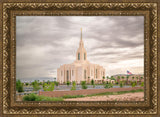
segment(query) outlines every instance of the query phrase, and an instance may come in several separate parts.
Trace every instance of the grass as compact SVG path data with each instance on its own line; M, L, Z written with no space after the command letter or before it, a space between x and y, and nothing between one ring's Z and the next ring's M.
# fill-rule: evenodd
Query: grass
M65 95L61 97L65 99L70 98L77 98L86 97L83 95Z
M39 96L33 93L30 94L23 97L23 101L63 101L63 98L61 97L49 97L43 96Z
M100 93L88 95L86 95L90 97L91 96L96 96L109 95L118 95L128 93L132 93L139 92L143 92L143 89L139 89L137 90L125 91L111 92Z
M73 98L78 98L89 97L96 96L100 96L107 95L105 96L112 95L117 95L129 93L141 92L145 91L142 89L138 89L136 90L126 91L112 92L99 93L95 94L87 95L65 95L61 97L53 97L39 96L35 94L33 94L33 93L23 97L23 101L64 101L64 99Z

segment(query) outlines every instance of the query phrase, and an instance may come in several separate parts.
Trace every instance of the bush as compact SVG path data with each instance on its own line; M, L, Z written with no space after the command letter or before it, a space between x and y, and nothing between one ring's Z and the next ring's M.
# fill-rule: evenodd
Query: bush
M28 95L23 97L23 101L35 101L38 97L36 94L32 93Z
M104 87L105 88L112 88L113 86L113 84L111 83L107 84L107 82Z
M61 97L55 98L57 97L51 97L39 96L33 93L30 94L23 97L23 101L63 101L63 98Z
M70 81L67 81L67 86L71 85L70 84Z
M19 92L23 92L24 90L23 89L23 85L20 80L17 80L16 83L16 90Z
M72 82L72 86L71 90L76 90L76 82L74 81Z
M122 89L123 85L123 82L121 80L120 82L120 86Z
M136 86L136 82L132 82L131 84L133 88L134 87Z
M44 83L43 88L44 91L53 91L54 90L54 86L55 86L54 82L50 83L51 84Z
M144 86L144 82L142 82L141 85L142 88Z
M91 86L92 84L94 89L95 85L93 78L91 81Z
M86 85L86 81L81 81L82 89L87 89L88 87Z
M57 87L59 84L59 82L55 81L54 82L54 83Z
M113 85L112 82L111 84L110 82L109 84L112 89Z
M24 84L27 86L30 84L28 83Z
M109 84L105 84L104 88L110 88Z
M41 89L37 80L36 79L33 83L32 81L33 89L35 91L39 91L37 90Z

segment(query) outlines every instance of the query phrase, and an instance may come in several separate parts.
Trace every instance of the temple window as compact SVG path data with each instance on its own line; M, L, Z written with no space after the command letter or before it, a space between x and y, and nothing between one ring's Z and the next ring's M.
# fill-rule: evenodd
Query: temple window
M69 71L67 69L67 81L69 81Z
M86 60L86 53L84 53L84 60Z
M86 70L84 70L84 79L86 79Z
M96 79L97 77L97 68L96 70Z
M74 70L72 70L72 76L74 76Z
M80 60L80 53L78 53L78 60Z

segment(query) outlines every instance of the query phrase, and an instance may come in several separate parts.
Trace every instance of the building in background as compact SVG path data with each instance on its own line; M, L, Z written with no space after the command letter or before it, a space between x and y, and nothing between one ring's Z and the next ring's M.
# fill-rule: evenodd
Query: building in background
M79 44L79 47L76 54L76 59L73 63L69 64L65 64L61 66L57 70L57 81L61 83L59 84L66 83L68 81L73 82L71 81L75 81L78 85L81 81L85 81L89 82L93 79L96 83L102 83L103 79L104 76L105 78L105 69L101 66L97 64L93 64L88 61L87 58L87 53L85 47L84 49L84 44L82 38L82 28L81 31L81 36Z
M119 82L122 81L127 81L129 83L133 81L142 82L144 82L144 75L142 74L129 74L131 75L125 74L116 74L118 75L114 75L110 77L112 78Z

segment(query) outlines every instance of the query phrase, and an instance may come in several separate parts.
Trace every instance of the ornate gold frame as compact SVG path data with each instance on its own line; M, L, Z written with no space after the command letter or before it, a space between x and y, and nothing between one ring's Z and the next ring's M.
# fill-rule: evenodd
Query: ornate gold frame
M2 37L0 41L0 53L2 53L0 56L0 65L2 66L0 70L0 75L2 78L0 81L0 88L3 93L0 93L0 97L2 97L2 102L0 108L0 115L5 116L14 116L26 114L28 115L41 114L46 116L53 115L64 115L72 114L72 116L77 115L89 115L93 116L93 114L101 115L114 114L109 116L120 114L137 114L137 116L140 114L145 114L147 117L151 114L158 115L158 78L160 74L158 72L160 64L158 60L159 55L158 51L160 48L158 37L160 37L158 32L159 28L158 25L159 21L158 17L160 16L158 12L158 7L160 7L160 3L158 0L150 1L149 0L138 2L130 0L117 0L119 1L109 0L94 1L88 0L77 1L70 0L54 1L50 0L44 1L34 1L26 0L22 1L16 0L8 1L10 0L3 0L0 4L1 15L2 22L0 22ZM15 52L16 46L15 23L16 17L19 15L54 15L58 16L67 15L67 16L74 15L85 15L90 16L95 15L95 16L118 15L135 15L133 16L141 15L145 17L145 29L144 33L145 37L144 42L145 51L144 55L145 64L144 62L145 70L145 100L142 102L78 102L21 102L17 102L15 99L15 72L16 50Z

